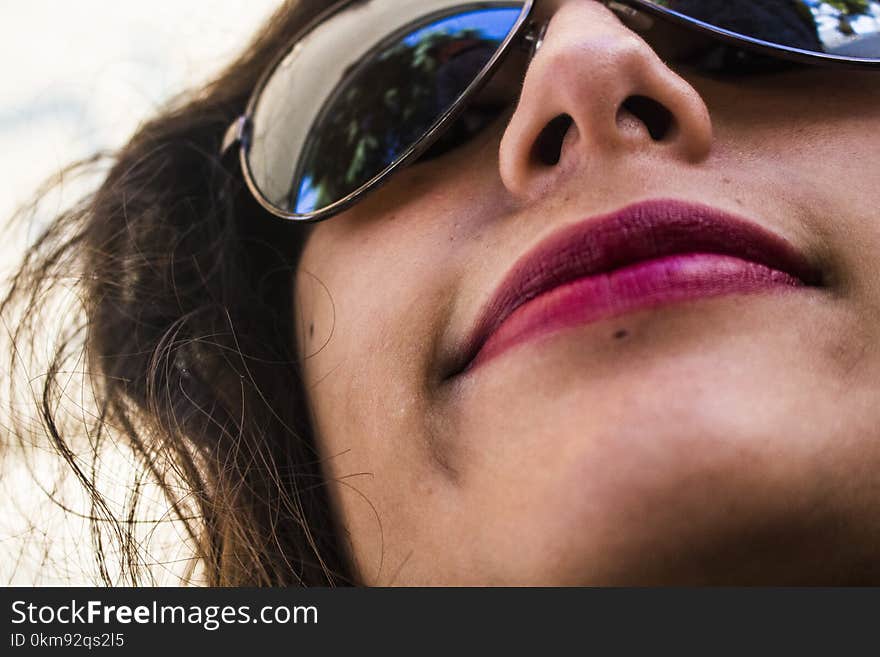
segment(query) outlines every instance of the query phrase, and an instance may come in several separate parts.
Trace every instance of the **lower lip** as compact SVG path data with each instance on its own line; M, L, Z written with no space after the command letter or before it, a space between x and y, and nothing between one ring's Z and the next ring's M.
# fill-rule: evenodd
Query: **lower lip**
M752 262L733 257L713 254L685 254L647 261L604 274L585 277L557 287L521 305L491 334L467 369L471 370L519 344L567 327L600 321L632 312L684 301L734 294L758 292L774 288L790 288L803 286L803 282L783 272Z

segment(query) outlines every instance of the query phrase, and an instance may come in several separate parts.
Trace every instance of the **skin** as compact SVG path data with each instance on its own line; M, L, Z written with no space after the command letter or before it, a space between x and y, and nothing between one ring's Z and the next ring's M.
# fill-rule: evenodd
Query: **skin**
M880 538L880 284L875 263L880 244L879 86L875 74L813 69L732 80L710 79L668 67L638 36L593 0L570 0L541 7L552 18L544 45L528 67L518 105L496 125L449 155L402 171L388 185L345 214L312 226L296 280L299 343L318 439L340 524L361 581L366 584L558 585L877 582ZM447 377L450 357L516 259L565 225L655 197L701 202L740 215L786 239L822 272L823 286L682 302L560 331L516 347L464 377ZM633 93L649 96L672 112L677 126L664 141L653 141L640 120L619 110ZM541 165L530 154L542 127L562 112L574 117L558 166Z

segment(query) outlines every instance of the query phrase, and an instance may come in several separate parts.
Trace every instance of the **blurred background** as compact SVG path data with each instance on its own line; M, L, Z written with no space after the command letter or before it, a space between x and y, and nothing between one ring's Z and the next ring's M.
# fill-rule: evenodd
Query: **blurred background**
M208 80L245 46L252 34L280 3L276 0L154 0L147 2L100 0L32 0L24 1L0 0L0 230L0 275L6 275L14 266L23 247L57 211L88 190L84 182L65 182L36 215L11 232L5 225L19 206L32 198L39 184L71 162L100 150L121 146L138 125L173 95ZM31 458L26 460L4 450L0 481L0 584L97 584L93 542L84 520L49 501L51 496L86 514L90 507L72 477L61 477L58 457L37 444ZM165 537L151 536L169 560L166 575L160 572L156 583L175 583L175 553L186 559L186 545L172 530ZM20 393L39 383L39 372L15 372L12 378ZM120 453L119 474L124 475L126 457ZM0 436L0 445L7 446L6 436ZM4 334L10 328L0 320Z

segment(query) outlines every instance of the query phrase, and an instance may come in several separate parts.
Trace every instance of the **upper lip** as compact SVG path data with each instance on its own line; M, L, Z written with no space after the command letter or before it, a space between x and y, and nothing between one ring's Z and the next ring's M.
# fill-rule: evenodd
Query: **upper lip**
M460 373L466 370L488 338L514 310L530 300L567 282L610 271L639 262L676 254L693 253L713 253L741 258L787 273L808 285L818 285L820 276L807 259L782 238L746 220L709 206L670 200L653 200L632 205L606 215L591 218L567 226L550 235L516 262L478 314L477 319L460 349L454 371Z

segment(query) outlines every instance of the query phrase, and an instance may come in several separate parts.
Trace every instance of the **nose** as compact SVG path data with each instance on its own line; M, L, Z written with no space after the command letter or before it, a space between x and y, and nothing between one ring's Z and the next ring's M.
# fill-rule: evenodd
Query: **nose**
M706 158L712 146L712 126L708 110L697 90L665 64L644 40L622 23L614 13L595 0L556 0L543 6L553 13L539 48L527 70L518 104L501 140L499 165L502 182L513 195L523 198L539 193L556 177L588 161L656 149L666 157L694 163Z

